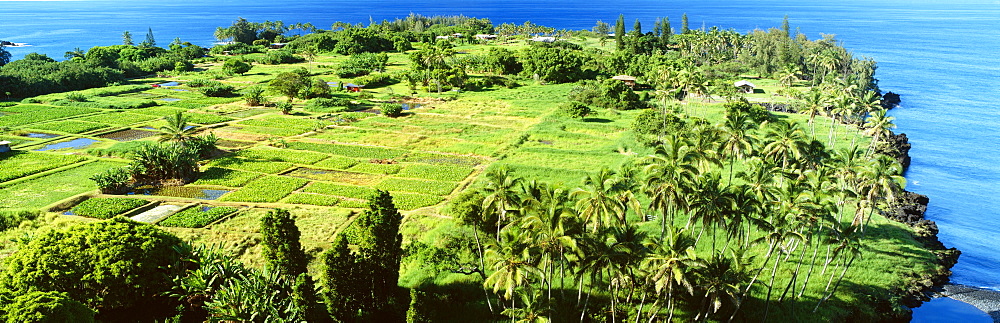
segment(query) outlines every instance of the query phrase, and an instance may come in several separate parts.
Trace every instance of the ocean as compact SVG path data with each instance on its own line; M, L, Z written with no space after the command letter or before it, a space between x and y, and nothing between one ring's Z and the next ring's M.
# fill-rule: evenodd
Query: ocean
M683 14L687 12L691 28L718 26L740 32L780 26L783 15L788 15L792 27L813 39L832 33L858 56L868 56L880 63L877 75L881 89L901 94L903 103L891 112L899 131L910 136L912 164L907 174L908 189L931 197L927 217L939 224L941 241L947 246L959 248L963 253L951 279L955 283L1000 290L1000 244L996 238L1000 229L1000 199L994 185L1000 182L1000 105L1000 54L1000 1L987 0L973 1L857 1L752 1L744 0L666 1L660 0L604 1L587 0L385 1L302 0L298 1L227 0L134 2L85 0L79 1L0 1L0 39L32 46L7 49L17 58L34 51L60 60L66 51L98 45L120 44L122 31L130 31L138 43L151 27L158 45L164 46L175 38L210 47L215 29L242 17L252 21L280 20L286 23L310 22L322 29L337 21L366 24L416 13L426 15L462 15L491 19L494 23L530 21L559 29L590 29L598 19L613 24L619 13L624 14L627 28L637 19L649 30L656 17L668 17L676 30ZM957 302L937 299L916 310L915 321L966 320L989 319Z

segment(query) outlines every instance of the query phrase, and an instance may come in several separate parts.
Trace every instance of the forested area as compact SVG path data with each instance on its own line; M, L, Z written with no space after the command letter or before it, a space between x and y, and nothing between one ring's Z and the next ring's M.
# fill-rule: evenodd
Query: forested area
M112 219L49 227L17 242L11 254L0 256L0 317L27 322L71 318L75 321L268 322L419 322L484 321L559 322L870 320L905 317L905 285L942 269L937 255L921 246L928 234L886 219L903 204L905 153L898 145L871 59L855 57L830 35L814 41L788 26L744 33L718 28L690 29L685 15L677 29L664 17L646 31L637 20L628 30L623 15L612 25L599 21L592 30L559 30L530 23L493 25L490 20L460 16L432 17L414 15L364 26L337 22L327 31L308 24L238 21L214 31L221 44L209 50L176 40L166 49L157 47L151 30L138 46L126 31L123 44L67 53L64 62L34 54L10 63L0 54L0 87L21 101L66 108L167 111L130 125L156 119L161 143L121 144L87 154L129 159L132 164L109 167L91 177L103 194L122 194L142 185L206 185L231 189L220 200L265 210L242 238L211 245L191 242L229 218L170 220L151 226L115 216L137 206L95 217ZM59 93L129 83L130 79L159 73L177 75L208 104L172 108L131 98L99 106L93 96ZM302 205L318 206L345 224L318 237L302 235L314 219L292 215ZM0 229L38 225L39 211L0 211ZM205 129L259 132L241 148L221 147L226 140ZM351 177L351 182L291 176L300 170ZM768 85L746 91L733 83L748 80ZM200 113L228 105L240 105L225 114ZM447 119L444 127L435 128L423 117ZM12 127L38 127L30 119ZM310 33L286 37L295 28ZM348 84L367 88L352 94ZM528 41L541 34L553 39ZM247 253L260 261L245 263ZM417 109L417 101L435 107Z

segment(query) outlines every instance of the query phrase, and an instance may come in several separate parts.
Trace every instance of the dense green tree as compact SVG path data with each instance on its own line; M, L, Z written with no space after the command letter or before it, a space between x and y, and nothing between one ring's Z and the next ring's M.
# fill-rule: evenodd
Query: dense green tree
M637 18L633 26L633 30L632 32L636 35L641 35L642 33L642 29L640 20Z
M315 322L319 323L331 321L329 314L320 302L312 277L306 273L302 273L297 276L292 287L292 302L298 308L299 314L306 322Z
M37 236L7 259L5 269L0 275L0 283L4 288L23 295L33 291L50 291L65 292L68 297L99 310L103 319L128 319L151 318L173 308L173 303L163 296L172 286L171 280L175 270L174 265L183 256L175 248L181 244L180 239L156 227L119 217L110 220L75 225L46 232Z
M46 292L38 291L33 291L18 296L10 303L6 305L7 313L5 322L42 323L61 323L78 322L85 323L94 322L94 311L83 304L71 298L64 292L50 291Z
M135 46L132 35L130 31L124 31L122 34L122 41L123 45L130 46Z
M682 14L680 34L686 34L690 31L688 17L686 13Z
M250 63L248 63L241 59L237 58L233 58L225 61L222 68L227 72L242 75L250 71L252 67Z
M0 44L0 66L3 66L10 62L11 58L11 54L6 50L2 44Z
M359 303L365 299L364 292L368 292L363 284L363 269L357 258L349 249L347 238L342 234L337 236L332 247L323 253L324 273L321 277L324 288L323 296L329 313L337 322L352 322L363 305Z
M522 66L515 56L514 52L502 47L492 47L484 58L485 60L484 64L489 71L499 75L514 74L521 72Z
M263 248L263 254L271 269L290 277L296 277L307 272L308 257L301 246L300 237L300 232L289 212L281 208L267 213L261 220L261 241Z
M137 46L141 47L148 48L156 47L156 43L151 27L149 27L146 35L144 40Z
M268 87L271 91L288 97L288 102L290 103L298 96L300 92L309 87L310 83L308 77L301 75L303 74L292 72L282 72L269 82Z
M428 323L432 322L431 315L432 309L428 303L428 296L426 292L425 292L415 288L410 289L410 305L406 315L406 323Z
M621 13L616 21L615 28L615 34L616 48L619 50L623 50L625 46L624 35L625 34L624 17Z
M587 67L588 59L581 51L559 48L533 47L523 51L522 63L524 68L523 73L530 76L537 75L540 80L549 82L558 83L572 82L584 79L589 78L592 73Z
M91 64L104 67L117 67L117 61L120 57L117 51L109 47L93 47L88 50L86 54L86 61Z

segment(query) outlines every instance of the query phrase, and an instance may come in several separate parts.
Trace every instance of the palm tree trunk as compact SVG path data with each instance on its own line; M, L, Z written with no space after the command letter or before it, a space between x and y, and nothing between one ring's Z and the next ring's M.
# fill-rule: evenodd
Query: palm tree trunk
M834 288L829 294L819 301L813 312L815 313L823 302L830 298L835 292L839 286L843 279L845 274L856 258L858 256L853 255L850 260L844 268L839 278L837 283Z
M800 291L796 297L799 298L803 295L805 291L816 263L818 252L820 245L817 240L813 242L815 246L813 250L814 251L807 274L802 284ZM819 230L821 230L822 226L819 227L821 228L816 230L823 232Z
M798 263L794 272L788 284L780 297L779 296L778 302L782 302L789 290L792 290L795 282L796 282L803 260L807 250L804 246L800 253L800 257Z
M483 250L481 242L479 237L477 228L473 228L474 234L476 241L479 254L480 270L481 276L485 276L485 268ZM484 293L485 293L488 306L492 314L494 311L491 302L489 294L484 284Z
M762 321L766 322L769 311L770 300L773 287L774 280L776 275L776 271L778 264L780 260L780 256L775 259L774 265L772 271L772 276L770 282L768 286L768 292L766 297L765 306L765 311L764 316Z
M645 304L646 295L648 291L646 288L644 288L642 294L639 307L638 307L635 318L634 323L638 323L642 313L642 310Z

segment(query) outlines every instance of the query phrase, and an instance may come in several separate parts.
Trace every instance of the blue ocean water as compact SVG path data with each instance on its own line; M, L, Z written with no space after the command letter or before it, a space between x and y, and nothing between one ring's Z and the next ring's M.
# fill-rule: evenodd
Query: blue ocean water
M784 15L789 15L791 25L815 40L822 33L833 34L857 55L868 56L879 62L878 75L882 89L902 94L903 104L891 112L900 132L907 133L913 146L908 189L931 197L927 217L939 223L941 241L964 252L951 280L957 283L1000 290L1000 245L997 238L1000 227L1000 210L995 185L1000 182L1000 117L1000 54L1000 0L779 1L719 0L656 0L610 1L585 0L385 1L303 0L299 1L231 0L133 2L86 0L80 1L0 1L0 39L33 46L8 49L17 58L34 51L57 58L76 47L120 44L122 31L130 30L138 43L150 27L161 47L176 37L205 47L214 42L212 33L217 26L226 26L239 16L255 21L310 22L323 29L335 22L366 23L418 13L426 15L453 14L490 18L494 23L529 21L562 29L590 29L598 19L612 24L620 13L625 15L628 27L637 18L648 30L656 17L668 17L677 29L683 12L688 14L691 28L716 25L741 31L779 26ZM928 312L917 310L918 318Z

